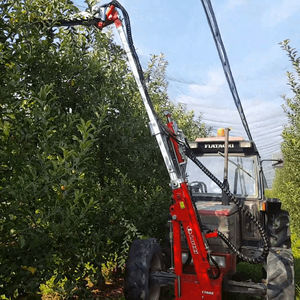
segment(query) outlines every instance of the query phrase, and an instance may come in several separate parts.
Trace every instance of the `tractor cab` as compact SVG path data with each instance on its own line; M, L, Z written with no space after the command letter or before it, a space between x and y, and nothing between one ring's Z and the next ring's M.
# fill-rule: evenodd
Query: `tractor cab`
M258 216L260 209L260 203L263 197L263 177L260 165L260 158L254 142L245 140L241 137L229 137L228 133L227 135L223 136L199 138L189 144L194 154L201 163L230 190L232 194L242 202L254 215ZM219 231L226 232L227 236L238 248L252 246L259 247L260 239L260 235L252 222L246 217L239 214L238 207L227 199L227 197L221 189L211 178L204 174L195 163L188 158L186 170L186 176L191 197L196 207L202 223L208 228L212 230L217 227ZM228 247L221 239L212 239L208 242L212 251L218 253L231 253ZM232 271L235 271L234 264L232 264Z
M238 198L251 199L257 199L262 197L262 185L258 152L253 141L246 141L241 137L229 137L228 142L228 155L225 155L225 136L218 136L216 137L199 138L194 142L189 143L192 150L199 160L221 181L226 183L232 193ZM214 181L201 172L201 171L192 161L188 160L187 165L187 179L191 194L194 200L220 201L224 196L221 190Z

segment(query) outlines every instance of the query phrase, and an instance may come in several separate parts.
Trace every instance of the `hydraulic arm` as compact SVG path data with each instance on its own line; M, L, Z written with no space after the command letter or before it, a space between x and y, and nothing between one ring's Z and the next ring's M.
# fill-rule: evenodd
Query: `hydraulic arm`
M170 177L173 194L174 203L170 208L172 219L174 239L174 271L176 276L175 285L176 299L217 299L221 299L222 275L215 276L216 269L210 265L208 248L205 242L189 192L185 178L185 169L186 159L181 144L185 143L184 137L172 120L170 115L167 115L168 121L167 127L163 126L159 121L154 110L145 85L142 70L133 45L129 24L129 19L125 10L117 1L112 1L108 6L100 8L100 21L97 25L100 29L114 22L127 55L128 61L138 87L147 113L150 121L149 124L152 135L155 136ZM191 275L183 274L181 239L181 226L185 232L197 275ZM116 8L121 10L126 23L126 33L124 30ZM210 234L210 238L218 235Z

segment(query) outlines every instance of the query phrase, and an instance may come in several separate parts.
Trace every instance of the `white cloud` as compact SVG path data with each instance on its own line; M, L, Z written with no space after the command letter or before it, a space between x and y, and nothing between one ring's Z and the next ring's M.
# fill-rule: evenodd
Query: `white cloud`
M193 84L189 86L189 87L191 94L196 95L200 95L205 98L217 94L224 87L225 83L225 79L223 71L220 67L219 69L209 71L207 77L208 77L205 84L199 85L201 84Z
M281 0L277 5L278 1L274 1L273 3L274 5L270 10L266 10L262 17L262 23L266 26L272 27L286 20L292 16L294 15L298 15L300 8L300 1L298 0Z
M237 136L242 136L247 137L241 123L240 118L233 101L221 70L208 71L206 83L201 85L192 84L188 86L188 90L177 97L175 102L186 103L189 109L193 109L197 114L202 113L203 121L214 128L223 127L232 127L232 135ZM260 97L242 99L244 111L253 137L257 144L257 146L263 157L267 155L269 150L276 152L280 150L281 134L283 127L286 122L286 118L281 106L283 100L279 98L269 101Z
M286 122L286 117L280 105L281 98L271 102L258 98L256 99L244 99L243 102L244 110L250 129L253 138L256 144L262 158L272 158L272 154L280 152L280 145L282 141L281 133ZM211 126L215 129L222 127L231 127L231 136L241 136L246 138L246 134L241 123L240 118L234 105L225 104L217 94L213 94L213 85L209 86L201 86L197 91L211 92L212 97L208 100L207 94L203 98L198 92L198 96L185 95L183 94L178 97L176 102L186 103L188 108L189 109L193 109L197 114L202 113L202 119L206 124ZM271 186L274 175L271 165L264 165L267 180L269 185ZM218 89L221 94L226 94L224 90ZM195 87L191 85L191 92L195 91ZM223 86L223 89L227 88L227 86ZM234 101L230 98L232 102Z

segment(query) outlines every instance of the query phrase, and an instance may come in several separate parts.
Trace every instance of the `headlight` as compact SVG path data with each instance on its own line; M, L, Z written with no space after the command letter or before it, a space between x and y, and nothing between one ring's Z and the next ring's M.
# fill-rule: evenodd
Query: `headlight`
M185 264L187 262L189 254L188 256L188 253L183 252L182 255L182 264Z
M226 267L226 260L224 256L218 256L212 255L211 257L215 260L219 267L224 268ZM213 262L210 262L211 265L214 265Z
M251 146L252 146L250 141L240 141L239 144L240 147L243 148L251 148Z
M194 149L198 147L198 146L197 142L189 142L189 144L190 148Z

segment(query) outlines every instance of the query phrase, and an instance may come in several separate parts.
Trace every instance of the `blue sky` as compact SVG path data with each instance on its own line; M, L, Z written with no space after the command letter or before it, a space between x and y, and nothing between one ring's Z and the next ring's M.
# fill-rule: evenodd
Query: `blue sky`
M300 49L300 37L299 33L300 17L300 0L211 0L218 21L219 27L227 52L237 87L254 140L257 144L262 157L269 157L280 150L281 134L284 125L287 121L281 107L284 101L281 96L289 93L286 76L286 71L291 69L287 56L278 44L285 39L290 39L293 47ZM201 113L205 122L215 128L222 127L232 127L232 135L238 135L247 136L243 130L226 82L204 11L200 0L181 1L177 0L119 0L128 11L131 21L134 42L143 66L146 66L151 54L164 53L165 57L168 62L167 77L169 81L169 96L172 101L184 103L197 114ZM86 5L80 0L74 1L82 10Z

